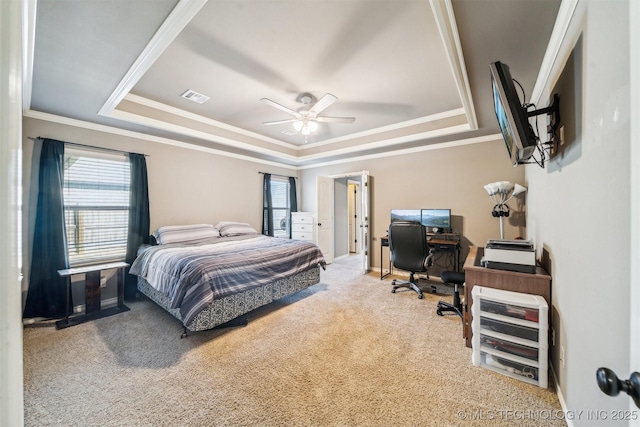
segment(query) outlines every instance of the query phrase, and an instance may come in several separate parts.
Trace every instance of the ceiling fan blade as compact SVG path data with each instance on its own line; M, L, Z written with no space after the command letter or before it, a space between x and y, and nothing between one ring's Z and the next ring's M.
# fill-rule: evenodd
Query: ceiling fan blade
M324 110L337 101L337 97L329 93L327 93L311 108L309 112L316 115Z
M276 125L281 124L292 123L297 121L300 119L295 118L294 119L290 119L273 121L263 122L264 125Z
M322 117L317 117L315 120L319 122L332 123L352 123L355 121L355 117L330 117L320 116Z
M294 110L273 101L267 98L261 98L261 101L265 102L273 107L290 114L296 116L294 117L299 118L302 116L298 112Z

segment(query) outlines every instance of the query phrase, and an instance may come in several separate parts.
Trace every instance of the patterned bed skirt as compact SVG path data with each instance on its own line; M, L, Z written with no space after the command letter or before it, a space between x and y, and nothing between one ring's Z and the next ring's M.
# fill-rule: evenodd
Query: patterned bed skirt
M280 298L290 295L320 282L320 267L316 266L291 277L267 285L231 295L215 301L195 317L189 325L183 325L190 331L200 331L210 329L229 321ZM142 278L138 276L138 290L182 322L181 315L179 309L171 309L169 299L150 285Z

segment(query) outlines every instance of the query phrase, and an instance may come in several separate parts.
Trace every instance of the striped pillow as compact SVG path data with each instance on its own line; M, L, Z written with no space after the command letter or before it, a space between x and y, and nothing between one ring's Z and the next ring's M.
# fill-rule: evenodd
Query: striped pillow
M231 222L225 221L217 224L216 227L219 231L222 237L236 236L250 234L259 234L256 230L247 223Z
M159 245L172 243L191 244L196 244L211 243L220 236L219 231L210 224L196 224L192 225L163 226L157 229L153 234Z

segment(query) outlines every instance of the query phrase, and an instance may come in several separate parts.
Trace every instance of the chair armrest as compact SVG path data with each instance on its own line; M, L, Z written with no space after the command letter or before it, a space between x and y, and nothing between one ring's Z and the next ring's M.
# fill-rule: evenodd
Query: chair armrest
M424 263L425 269L427 269L433 266L433 260L435 252L435 251L432 247L429 251L429 255L425 258L425 262Z

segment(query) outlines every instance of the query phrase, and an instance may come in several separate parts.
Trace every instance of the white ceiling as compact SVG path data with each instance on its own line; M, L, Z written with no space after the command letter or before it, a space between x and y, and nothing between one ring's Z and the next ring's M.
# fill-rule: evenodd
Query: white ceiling
M183 0L38 0L36 13L31 88L25 115L57 121L79 120L83 126L103 125L147 134L159 141L177 141L284 165L301 166L499 133L492 107L488 63L498 60L509 64L513 75L531 94L558 10L560 0ZM321 123L317 132L306 137L292 131L292 123L267 126L263 122L291 119L291 115L259 100L266 97L295 111L303 106L295 99L305 91L319 99L328 92L339 99L319 115L356 117L354 123ZM211 98L202 105L180 97L188 88Z

